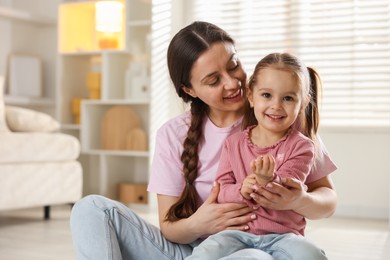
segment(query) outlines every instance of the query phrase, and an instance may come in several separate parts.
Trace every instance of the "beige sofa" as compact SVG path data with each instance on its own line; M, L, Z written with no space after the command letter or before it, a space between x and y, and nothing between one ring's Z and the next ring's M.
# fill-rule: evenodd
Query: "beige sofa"
M80 163L76 160L80 153L80 145L78 140L72 136L56 132L59 128L58 122L48 115L27 109L5 106L3 98L3 84L0 76L0 210L9 210L33 207L45 207L45 218L49 218L49 206L61 204L72 204L82 197L82 169Z

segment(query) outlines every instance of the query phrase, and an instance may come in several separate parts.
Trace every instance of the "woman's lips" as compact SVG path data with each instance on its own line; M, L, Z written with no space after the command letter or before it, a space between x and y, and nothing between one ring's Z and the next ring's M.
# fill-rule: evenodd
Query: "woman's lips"
M229 97L224 97L223 99L230 102L235 102L241 100L241 99L243 95L243 93L242 88L241 88L237 90L237 92L232 95L228 96Z

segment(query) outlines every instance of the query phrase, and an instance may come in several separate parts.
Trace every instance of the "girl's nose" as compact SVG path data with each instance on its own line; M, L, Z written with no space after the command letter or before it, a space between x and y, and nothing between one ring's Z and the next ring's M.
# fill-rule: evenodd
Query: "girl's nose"
M279 99L275 98L274 97L272 101L271 108L272 108L276 110L280 109L282 105L281 101Z

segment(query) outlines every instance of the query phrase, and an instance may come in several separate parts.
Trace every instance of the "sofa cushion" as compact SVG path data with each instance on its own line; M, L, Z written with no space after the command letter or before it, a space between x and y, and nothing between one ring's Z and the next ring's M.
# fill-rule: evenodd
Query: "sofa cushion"
M80 142L73 136L60 133L29 133L9 132L0 134L0 163L13 163L36 162L49 162L73 160L77 159L80 153Z
M47 114L29 109L11 106L5 106L5 116L7 124L10 130L16 132L53 132L59 130L60 126L59 122L54 119L54 118Z
M4 102L3 96L4 94L4 77L0 75L0 133L3 132L7 132L9 131L7 127L5 119Z
M64 162L32 163L14 164L0 164L0 174L1 178L0 185L0 210L6 210L47 205L53 205L69 203L73 203L82 197L82 184L83 180L81 164L77 161L66 161Z

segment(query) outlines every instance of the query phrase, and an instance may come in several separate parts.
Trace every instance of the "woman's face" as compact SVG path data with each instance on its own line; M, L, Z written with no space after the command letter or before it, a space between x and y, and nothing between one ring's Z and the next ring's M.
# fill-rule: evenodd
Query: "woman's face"
M182 89L192 96L200 99L210 107L210 114L217 115L221 115L221 113L237 112L242 111L245 101L243 94L243 87L245 86L246 76L240 61L236 54L234 46L230 43L215 43L204 53L202 54L194 64L192 69L190 82L193 87L189 88L185 87Z

